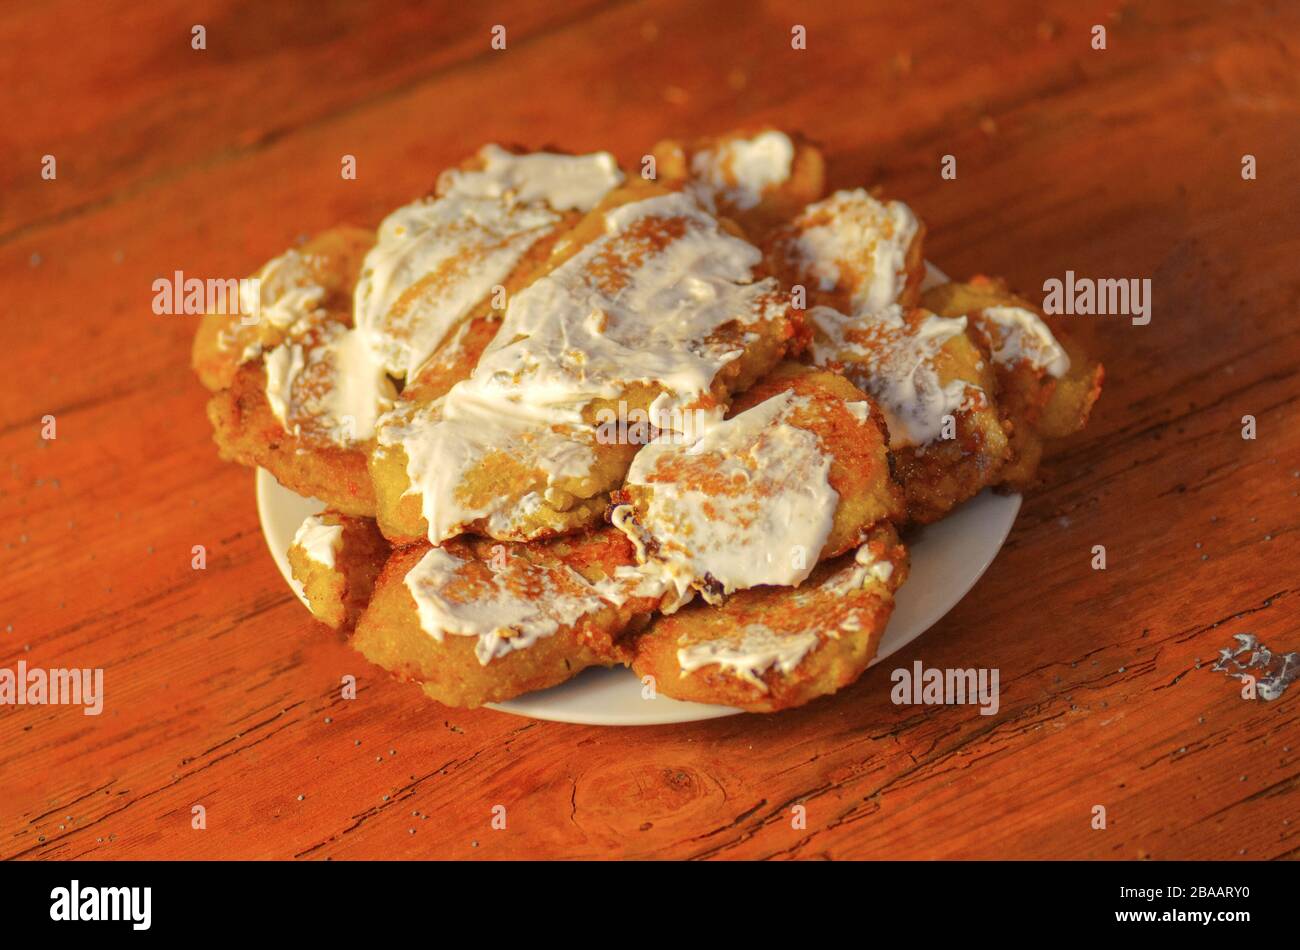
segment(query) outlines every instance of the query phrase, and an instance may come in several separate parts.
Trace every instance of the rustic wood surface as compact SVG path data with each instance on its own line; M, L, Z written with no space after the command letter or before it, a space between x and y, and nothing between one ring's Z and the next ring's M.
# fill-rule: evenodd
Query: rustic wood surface
M1294 858L1300 855L1300 687L1273 704L1242 699L1238 683L1208 668L1234 633L1253 632L1276 650L1300 650L1300 386L1294 318L1300 302L1300 8L1290 2L701 4L692 2L389 5L61 1L0 7L0 280L7 308L0 334L0 666L104 667L107 699L99 718L62 706L0 707L0 856L28 858L556 857L759 858L879 857ZM609 150L634 163L658 137L701 135L755 122L802 129L827 146L834 185L877 183L914 206L930 227L928 256L954 275L993 272L1032 292L1053 275L1152 278L1153 321L1141 328L1120 317L1070 318L1107 364L1107 388L1087 432L1055 452L998 560L964 602L919 641L836 697L787 714L641 729L592 728L442 708L381 674L311 620L279 577L258 528L251 471L218 462L188 354L195 318L152 314L152 281L177 269L198 277L245 275L301 235L341 222L372 224L485 140ZM1002 708L893 706L888 672L919 658L928 666L1000 668ZM341 155L357 155L358 180L340 179ZM958 179L940 180L942 155L958 156ZM342 674L359 677L356 700L339 698ZM207 50L190 49L191 25L207 26ZM807 51L791 50L792 25L807 27ZM1258 180L1242 180L1242 155L1257 156ZM192 545L208 547L207 570L191 569ZM1089 569L1095 544L1107 547L1108 570ZM488 46L496 23L507 26L507 50ZM507 830L490 828L495 804L508 806ZM1107 26L1107 49L1090 47L1092 25ZM57 157L57 180L39 176L45 154ZM1240 437L1245 414L1257 418L1258 439ZM207 829L191 829L193 805L206 807ZM57 439L40 437L45 414L56 416ZM1090 827L1096 804L1107 808L1107 829Z

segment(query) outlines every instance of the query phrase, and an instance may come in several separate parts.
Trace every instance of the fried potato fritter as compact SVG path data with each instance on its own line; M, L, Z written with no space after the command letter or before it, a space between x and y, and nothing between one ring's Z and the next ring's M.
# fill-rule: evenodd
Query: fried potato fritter
M893 607L893 594L906 577L907 555L891 525L882 522L857 552L823 563L801 587L760 587L737 593L719 607L693 603L671 615L658 617L633 641L633 668L640 677L652 676L658 692L676 699L733 706L752 712L772 712L798 706L852 684L871 663Z
M611 521L637 543L639 559L668 577L680 597L693 587L713 604L734 591L766 584L799 585L821 559L833 557L863 542L868 527L883 519L900 519L904 516L903 494L891 474L883 419L878 406L840 375L787 362L736 401L727 420L705 432L698 440L649 444L638 453L623 488L612 495Z
M260 363L248 363L238 369L230 387L214 394L209 400L208 411L221 458L249 466L260 466L272 473L281 484L298 494L322 500L332 509L351 516L374 516L376 508L374 488L368 469L366 453L358 448L340 448L328 444L307 446L302 437L290 435L273 413L266 396L265 370Z
M906 493L909 519L923 524L934 521L987 486L995 483L1009 452L1008 438L996 408L997 380L988 361L967 334L964 320L947 320L920 309L904 312L894 306L879 314L850 318L821 306L808 314L814 337L810 353L814 364L833 368L878 399L886 419L897 472Z
M390 547L371 519L350 517L328 510L320 514L309 516L300 527L287 554L294 578L302 585L311 613L323 623L337 630L350 631L369 602L375 580L388 558Z
M455 539L436 549L423 542L397 549L385 567L351 642L366 658L403 679L418 681L428 696L447 705L471 707L558 685L588 666L624 663L630 656L618 638L624 631L643 623L659 599L638 594L639 578L617 576L634 562L630 542L609 527L593 533L521 545L478 539Z
M1000 483L1019 492L1035 486L1045 441L1064 438L1084 428L1105 378L1103 365L1088 358L1080 346L1059 325L1026 300L1010 292L1003 281L978 275L966 283L948 283L933 288L924 294L924 304L945 317L968 317L971 334L996 372L998 383L998 406L1004 423L1010 432L1010 459L999 475Z
M709 210L738 222L753 239L760 240L774 227L787 221L806 205L825 195L825 160L820 150L803 137L770 128L751 132L736 132L686 143L664 139L652 149L660 182L681 182Z
M1010 452L1006 431L996 409L997 379L981 351L967 335L965 318L945 319L916 307L925 270L922 248L924 227L902 202L880 202L864 190L838 192L809 208L770 240L767 252L772 269L793 285L806 286L812 342L807 357L813 364L836 370L877 399L888 423L891 447L907 497L909 519L923 523L936 520L995 481Z

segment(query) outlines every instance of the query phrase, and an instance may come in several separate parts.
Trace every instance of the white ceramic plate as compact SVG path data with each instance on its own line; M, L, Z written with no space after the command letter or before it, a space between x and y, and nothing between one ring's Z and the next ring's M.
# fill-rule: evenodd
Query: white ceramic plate
M938 523L904 533L911 557L910 576L896 596L896 607L882 640L873 666L917 638L942 617L973 587L1003 545L1022 502L1019 495L1002 496L986 490ZM501 703L491 704L492 708L537 719L610 726L671 724L716 718L741 712L735 708L678 701L664 696L644 700L640 681L631 670L619 669L589 669L564 684ZM273 559L301 601L302 587L293 580L286 555L298 527L306 516L320 511L325 506L317 500L304 498L281 486L268 472L258 469L256 477L260 521Z

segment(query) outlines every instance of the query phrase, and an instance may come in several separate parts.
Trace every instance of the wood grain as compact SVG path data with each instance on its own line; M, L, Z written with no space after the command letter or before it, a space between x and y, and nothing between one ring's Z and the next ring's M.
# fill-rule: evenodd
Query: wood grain
M129 4L6 6L1 13L0 281L10 313L0 324L0 666L104 667L108 699L99 718L68 707L0 707L0 856L30 858L654 857L659 858L965 857L1279 858L1300 856L1300 688L1273 703L1251 702L1209 664L1235 633L1251 631L1276 650L1300 650L1300 347L1292 324L1299 300L1300 11L1291 3L768 4L575 1L549 5ZM311 621L280 580L259 532L250 472L218 462L187 358L194 318L153 315L151 281L161 275L244 275L300 235L343 221L371 224L485 140L609 149L632 163L656 140L767 122L804 130L827 145L835 185L877 184L912 204L929 224L928 255L952 274L999 273L1030 292L1062 273L1153 279L1152 324L1108 317L1073 318L1108 367L1108 386L1088 431L1053 454L1006 547L974 592L921 640L838 696L786 714L647 729L592 729L440 707L388 679ZM919 658L928 666L1000 668L1002 708L893 706L888 672ZM493 23L508 26L508 50L489 49ZM339 178L341 155L357 155L358 180ZM40 180L42 155L57 155L59 179ZM192 24L208 25L207 50L190 49ZM358 677L357 699L339 698L340 676ZM789 48L794 23L808 28L808 50ZM1107 26L1107 50L1089 47L1092 24ZM1106 545L1108 570L1089 569L1094 544ZM1245 153L1258 157L1258 181L1240 177ZM939 178L945 154L958 156L957 180ZM207 546L207 570L190 569L194 544ZM57 440L40 438L43 415L57 417ZM1240 438L1244 414L1256 416L1258 439ZM207 808L207 830L190 828L194 804ZM1095 804L1107 807L1107 829L1089 827ZM496 804L508 808L507 830L490 827ZM792 827L793 805L806 806L806 828Z

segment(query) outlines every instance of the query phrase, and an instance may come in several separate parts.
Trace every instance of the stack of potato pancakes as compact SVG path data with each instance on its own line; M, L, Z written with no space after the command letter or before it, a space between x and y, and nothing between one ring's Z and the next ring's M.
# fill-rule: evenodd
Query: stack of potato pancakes
M899 529L937 520L988 486L1018 491L1033 485L1045 443L1080 430L1100 392L1103 372L1037 308L990 277L947 283L923 258L924 227L909 207L859 188L827 193L823 153L801 137L769 129L687 143L662 141L631 176L607 153L576 155L488 147L440 176L434 193L392 212L375 231L340 226L272 259L249 281L238 313L205 315L194 345L194 367L211 394L208 411L223 458L267 469L283 486L327 505L300 527L287 556L316 618L345 632L365 657L452 706L476 706L559 684L589 666L628 665L667 696L768 712L799 705L852 683L873 659L909 564Z

